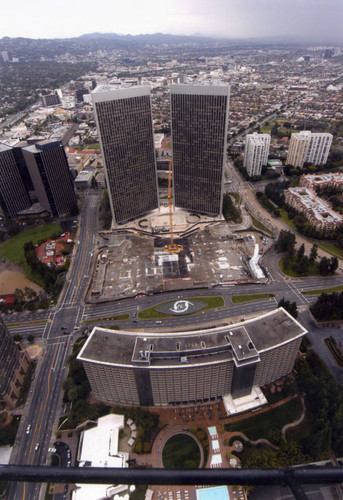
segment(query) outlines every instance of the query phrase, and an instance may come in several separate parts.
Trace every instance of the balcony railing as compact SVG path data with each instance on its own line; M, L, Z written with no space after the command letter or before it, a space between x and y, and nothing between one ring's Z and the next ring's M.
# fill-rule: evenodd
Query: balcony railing
M187 485L209 485L213 486L226 485L239 485L243 486L254 485L281 485L288 486L297 500L304 500L308 498L301 485L314 484L324 484L343 483L343 467L320 466L271 469L198 469L160 469L114 468L72 467L68 468L36 466L0 465L0 481L46 482L65 483L114 484Z

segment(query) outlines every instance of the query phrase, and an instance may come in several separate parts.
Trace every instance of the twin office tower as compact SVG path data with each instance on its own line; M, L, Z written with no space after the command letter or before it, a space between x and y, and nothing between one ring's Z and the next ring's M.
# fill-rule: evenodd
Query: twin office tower
M179 84L171 86L171 119L173 162L173 199L176 207L217 217L222 212L222 196L229 99L229 86L216 81L207 81L191 84ZM103 85L96 88L92 96L104 163L112 213L115 223L124 223L159 207L156 159L154 148L150 88L145 86L115 88Z

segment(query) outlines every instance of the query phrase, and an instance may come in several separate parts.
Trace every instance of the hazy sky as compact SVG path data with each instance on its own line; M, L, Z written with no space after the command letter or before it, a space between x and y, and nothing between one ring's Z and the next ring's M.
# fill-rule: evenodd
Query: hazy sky
M0 14L0 36L43 38L71 37L94 32L111 33L128 33L133 34L161 32L175 34L190 34L199 33L212 36L245 37L284 35L318 38L343 39L343 0L122 0L17 0L13 1L5 0L2 4Z

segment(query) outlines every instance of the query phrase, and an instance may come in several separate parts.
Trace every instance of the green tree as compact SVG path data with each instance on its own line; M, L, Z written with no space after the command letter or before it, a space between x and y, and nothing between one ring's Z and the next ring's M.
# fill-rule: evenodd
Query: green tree
M294 233L290 231L281 231L278 239L275 245L277 251L280 252L287 252L290 257L294 254L294 251L296 240Z
M15 302L18 303L22 302L24 298L24 293L22 289L16 288L14 292L15 298Z
M319 268L318 266L319 272L320 274L324 276L328 275L330 271L330 259L325 256L321 258L319 262Z
M296 302L291 303L288 299L287 302L284 297L279 301L278 306L278 307L282 307L288 312L295 318L297 318L298 315L297 306Z
M304 255L300 258L298 258L298 262L297 263L296 268L299 274L304 275L306 275L307 272L309 267L310 262L308 256Z
M137 441L135 447L136 454L137 452L138 454L141 453L143 448L142 443L141 441Z
M305 247L303 243L299 248L297 252L297 255L299 261L304 255L305 253Z
M335 272L338 267L338 261L337 257L331 257L329 267L329 273L332 274Z
M25 287L24 290L25 295L28 300L31 300L37 297L37 293L31 288L29 287Z
M318 253L318 248L317 244L313 244L312 249L311 247L310 255L309 260L310 258L310 263L312 263L316 260Z

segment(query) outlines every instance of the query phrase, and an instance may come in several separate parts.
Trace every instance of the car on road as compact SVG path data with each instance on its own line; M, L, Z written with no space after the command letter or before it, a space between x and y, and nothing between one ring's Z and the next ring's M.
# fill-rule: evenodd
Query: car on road
M66 326L62 326L61 329L62 330L67 330L67 327Z
M26 433L27 434L29 434L31 429L31 424L29 424L28 426L27 424Z
M133 318L135 318L137 313L135 312L133 312L132 317Z
M35 447L35 451L38 451L40 444L39 442L38 442Z
M163 322L159 321L156 321L156 324L161 324Z

